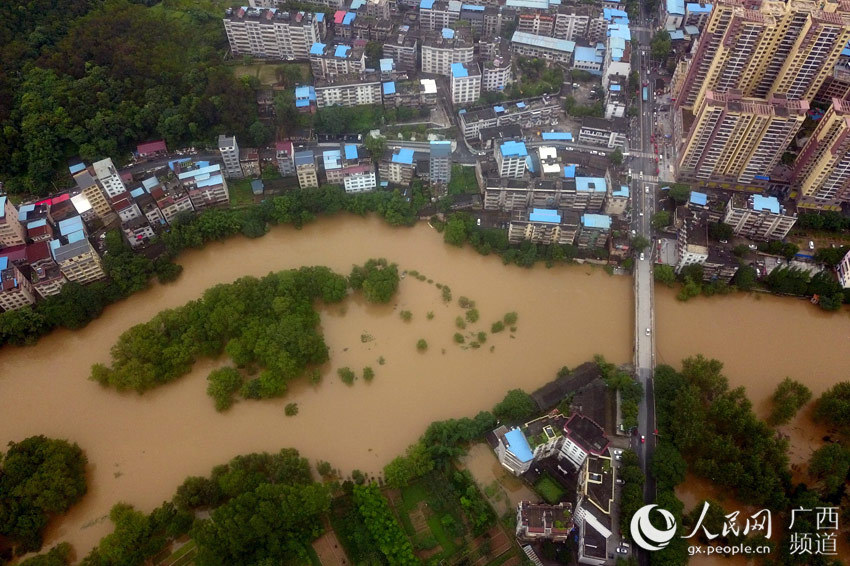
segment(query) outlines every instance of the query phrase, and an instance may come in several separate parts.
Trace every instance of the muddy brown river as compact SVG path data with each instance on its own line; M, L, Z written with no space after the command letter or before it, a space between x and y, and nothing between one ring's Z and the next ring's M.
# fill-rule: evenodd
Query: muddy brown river
M341 217L317 222L301 230L281 226L259 240L236 238L181 255L184 273L175 284L154 287L112 307L82 331L58 331L30 348L4 348L0 353L0 445L37 434L70 439L84 448L89 460L89 492L82 501L49 529L47 546L64 539L72 543L81 557L111 530L106 514L120 500L147 512L169 498L187 475L206 475L213 466L241 453L294 447L311 460L326 460L346 473L356 468L374 474L418 437L430 421L468 415L488 409L513 387L531 390L552 379L562 365L574 367L598 353L617 363L631 361L634 304L630 277L613 277L591 266L525 269L503 265L498 257L484 257L469 249L451 248L424 222L411 229L393 229L376 218ZM406 276L393 303L377 307L352 298L322 310L322 325L331 356L321 384L296 383L285 398L258 402L241 401L225 414L218 414L205 393L207 373L226 360L201 360L190 375L142 396L105 389L87 379L92 363L108 361L109 348L121 332L163 310L196 298L208 287L241 277L307 265L325 265L342 273L371 257L384 257L452 288L454 303L444 304L435 285ZM656 293L658 361L676 365L681 358L700 352L723 360L732 385L745 385L759 412L776 383L788 374L808 384L816 395L846 375L850 329L848 314L823 314L806 302L768 297L731 296L678 303L667 289ZM461 294L475 300L482 319L461 332L488 330L487 342L479 350L454 344L455 318L462 313L456 301ZM786 428L802 461L819 435L799 419ZM336 378L337 367L349 366L359 374L367 364L375 370L375 381L346 386ZM489 333L490 324L512 310L519 314L516 332ZM297 417L285 417L283 405L295 401L300 407ZM415 350L420 337L429 343L426 353ZM411 310L414 319L405 323L398 311Z

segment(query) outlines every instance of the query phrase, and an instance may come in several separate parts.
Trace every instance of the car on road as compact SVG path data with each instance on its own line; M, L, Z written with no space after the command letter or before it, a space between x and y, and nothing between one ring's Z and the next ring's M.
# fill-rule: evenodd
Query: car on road
M646 436L642 435L641 434L640 441L642 444L645 443L645 437Z
M644 215L643 211L640 211L639 214L640 218L641 217Z
M620 485L625 485L625 481L623 479L619 478L616 481L617 484Z
M753 244L749 244L748 247L751 250L758 250L757 245Z
M481 226L481 218L478 218L476 224L477 222L477 226Z
M815 245L813 241L809 241L808 246L810 251L815 249Z
M645 193L647 194L649 193L649 189L648 186L645 186Z
M650 328L646 328L645 330L645 334L646 336L650 336L651 334L651 330Z
M622 554L624 555L628 553L628 552L629 551L622 547L618 547L616 550L617 553Z
M645 255L642 251L640 254L640 260L643 261L645 259Z

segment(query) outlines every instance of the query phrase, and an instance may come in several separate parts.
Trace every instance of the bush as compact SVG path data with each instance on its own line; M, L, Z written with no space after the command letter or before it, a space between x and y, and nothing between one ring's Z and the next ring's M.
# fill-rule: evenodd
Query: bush
M284 411L286 416L293 416L297 415L299 411L298 404L293 402L294 403L288 403L285 407L285 411Z
M419 351L426 351L428 347L428 342L424 339L419 339L417 342L416 346Z
M483 331L479 331L477 334L477 341L481 344L485 343L487 338L487 334Z
M461 296L458 300L459 306L464 309L475 308L475 301L471 300L465 296Z
M466 320L471 323L474 323L478 321L479 317L479 313L477 309L473 308L470 308L466 313Z
M459 315L456 319L455 323L457 327L461 329L465 329L466 328L466 324L463 317Z
M337 372L342 382L348 385L352 385L355 379L355 373L348 367L338 368Z
M810 389L801 383L786 377L777 387L772 396L773 407L767 421L773 425L778 425L788 423L799 409L811 400L812 394Z
M206 380L208 381L207 394L214 399L216 411L223 411L231 407L234 402L234 396L241 389L243 382L243 378L239 371L231 367L226 367L211 371Z
M365 381L370 382L374 379L375 374L373 369L369 366L365 366L363 370L363 378Z
M491 333L497 333L503 331L505 327L504 323L501 321L497 321L491 325Z
M434 314L433 311L429 311L426 316L427 320L431 320L434 318Z
M412 317L412 312L408 310L402 310L400 313L401 318L406 322L407 322L411 321Z
M515 312L510 312L506 314L505 314L503 319L505 324L509 326L516 324L518 317L517 313Z
M447 286L443 286L441 290L442 296L443 301L447 303L452 301L452 294L450 288Z
M521 389L515 389L508 392L502 401L494 407L493 412L496 418L508 423L517 424L525 422L538 411L538 407L532 398Z
M463 335L459 333L455 333L453 338L455 342L459 344L463 344L465 341L465 339Z

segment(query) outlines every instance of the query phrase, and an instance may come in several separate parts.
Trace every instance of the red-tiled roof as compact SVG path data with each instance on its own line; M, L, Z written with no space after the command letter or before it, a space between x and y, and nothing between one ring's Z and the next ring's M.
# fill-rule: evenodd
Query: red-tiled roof
M22 260L26 259L26 250L27 246L24 244L16 246L3 248L0 252L0 257L7 257L9 262L18 262Z
M166 152L167 148L165 143L162 139L157 141L149 142L137 145L137 152L141 155L146 155L155 153L160 152Z
M26 246L26 260L31 264L44 258L50 257L49 245L47 241L42 241Z

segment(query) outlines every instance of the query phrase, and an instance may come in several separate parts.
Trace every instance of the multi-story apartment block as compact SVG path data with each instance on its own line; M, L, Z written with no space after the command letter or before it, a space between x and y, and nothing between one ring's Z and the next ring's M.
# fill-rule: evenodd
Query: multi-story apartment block
M779 95L772 95L767 101L744 98L736 91L723 94L708 91L701 104L689 133L679 152L679 174L683 179L704 182L711 181L750 185L762 183L768 179L768 175L778 163L785 148L793 138L805 118L809 105L805 100L789 100Z
M580 469L590 455L600 456L606 454L609 442L603 428L590 418L578 413L572 415L564 427L564 441L559 454L559 459L567 459L576 469Z
M627 143L628 124L618 120L606 120L601 118L587 117L582 119L581 127L579 132L578 141L582 143L597 145L612 149L617 148L625 151Z
M310 47L309 55L312 73L315 79L331 79L340 75L360 75L365 69L365 59L364 48L341 44L333 45L316 42Z
M817 94L815 96L814 101L822 104L830 104L833 98L838 98L844 100L850 100L850 48L846 48L842 53L844 54L837 64L834 66L833 71L825 80Z
M121 223L121 229L126 240L133 249L147 244L155 235L153 228L144 216L140 216L133 219Z
M804 207L839 210L843 202L850 202L850 101L835 98L809 139L795 162L792 183L799 191L799 206Z
M175 180L164 184L160 183L156 176L143 181L143 186L148 190L155 201L160 211L165 222L171 224L177 216L183 213L189 213L195 210L190 197L185 188ZM150 210L146 212L146 216L151 223L155 223L156 214Z
M459 122L466 139L473 139L478 137L481 129L514 124L524 127L540 126L541 122L554 118L561 109L558 99L545 95L541 97L513 103L504 103L498 105L459 111Z
M630 193L629 186L624 184L617 187L613 186L609 187L606 198L604 208L604 213L611 216L619 216L625 213L629 205Z
M408 25L403 25L398 27L395 33L391 34L383 46L383 55L393 60L395 64L396 70L406 72L414 72L418 69L419 38L417 30L413 29Z
M150 189L159 185L158 181L155 177L146 179L141 186L129 192L142 215L146 220L155 230L162 227L166 224L166 220L155 199L150 193Z
M605 59L605 48L601 44L594 47L578 46L575 48L572 68L589 72L601 76L603 64Z
M379 173L382 181L404 186L409 186L413 178L415 170L414 155L414 150L409 148L400 148L386 154L379 163Z
M295 175L294 156L292 141L282 141L280 142L276 142L276 160L280 174L283 176L290 176Z
M516 31L529 34L553 37L554 35L555 19L554 15L537 11L520 13L518 17Z
M683 21L683 25L688 26L696 26L701 32L707 23L712 11L712 4L703 2L689 2L685 4L685 16Z
M118 215L121 222L125 222L142 216L141 211L129 192L126 191L110 199L111 204L113 208Z
M631 32L628 23L612 23L607 26L606 48L602 64L602 83L604 88L608 89L612 81L617 77L624 79L629 76L631 69L630 63L631 59Z
M430 150L429 159L429 176L431 183L442 184L447 185L451 178L451 162L452 146L451 141L432 141L429 145Z
M18 245L25 243L25 230L18 218L18 211L8 198L5 195L0 197L0 248Z
M850 288L850 250L844 256L836 267L836 271L839 282L843 288Z
M517 31L512 35L511 47L516 54L545 59L549 61L567 64L571 63L576 42L544 36L540 36L524 32Z
M49 244L52 256L66 278L75 283L84 284L98 280L105 277L100 257L82 231L77 231L64 238L52 240Z
M594 214L583 214L580 219L581 223L578 241L578 246L583 249L604 248L611 229L611 217L606 215Z
M220 166L216 164L202 166L192 163L191 165L181 168L177 176L180 182L187 191L194 208L199 211L211 206L229 203L229 190Z
M592 6L579 4L577 5L563 5L559 7L555 17L555 22L552 35L557 38L571 41L586 40L592 42L600 41L603 37L604 29L604 21L599 16L598 8ZM595 20L598 24L595 35L590 29L590 22Z
M106 193L107 197L113 197L125 191L126 187L118 172L110 158L107 158L100 161L93 163L94 172L98 180Z
M512 75L512 64L509 56L505 58L498 56L493 59L484 61L482 75L482 90L487 91L502 91L513 82Z
M574 527L572 505L568 502L562 502L556 505L542 504L533 504L527 501L521 501L517 507L516 536L518 540L526 542L545 540L556 542L564 542L568 540Z
M52 257L48 240L27 245L26 252L26 261L29 267L29 278L34 290L43 298L58 294L67 280Z
M450 88L452 97L452 103L460 105L465 105L476 101L480 98L482 78L480 70L477 63L473 62L469 63L453 63L450 68L451 76Z
M419 84L419 90L420 100L423 105L436 105L438 102L438 90L436 84L436 80L432 79L420 79Z
M7 257L0 257L0 311L12 311L34 303L36 295L32 285L29 280L25 277L14 263L10 262Z
M515 475L519 476L529 470L534 458L532 451L525 436L519 428L509 429L503 425L493 431L497 444L495 449L497 456L501 464Z
M510 221L508 235L510 243L519 243L526 240L545 245L555 244L564 245L572 245L575 241L579 226L579 215L574 212L559 213L557 210L549 209L534 208L527 212L515 211Z
M703 264L707 261L709 253L707 224L692 218L685 218L681 224L677 231L676 256L677 261L675 267L676 273L680 273L687 265Z
M322 39L325 34L324 13L295 12L281 11L274 8L264 9L241 7L227 9L223 20L231 51L234 56L249 55L260 58L287 60L307 58L310 46Z
M440 30L429 32L422 39L421 60L421 72L450 76L452 63L471 63L474 58L474 46L469 31L463 27L457 31L447 28Z
M224 167L224 173L229 178L241 178L244 176L240 162L240 151L235 136L218 135L218 145Z
M460 2L450 2L446 0L422 0L419 6L419 19L420 29L425 30L440 30L443 28L450 28L459 19L460 15L461 6Z
M742 3L735 0L718 0L714 4L676 101L677 107L694 111L700 107L703 99L709 91L721 93L738 90L746 97L767 98L771 95L782 95L791 100L811 100L833 69L850 37L850 7L843 3L791 0L787 2L764 0Z
M323 161L327 182L331 184L342 184L347 192L352 193L370 191L376 188L377 182L374 168L371 161L368 157L359 155L358 149L355 145L347 144L339 149L323 151Z
M776 197L767 197L760 195L751 195L735 194L728 202L723 222L731 226L735 234L755 240L779 240L786 237L796 221L796 214L788 214Z
M294 164L300 187L303 189L319 186L318 179L316 162L314 154L311 150L303 150L301 151L296 151L294 155Z
M524 141L505 141L494 146L494 155L497 165L500 177L505 178L522 178L525 176L528 154Z
M333 106L350 106L380 104L382 100L381 95L381 83L376 80L367 79L363 76L353 75L338 75L329 80L316 80L315 89L318 109Z

